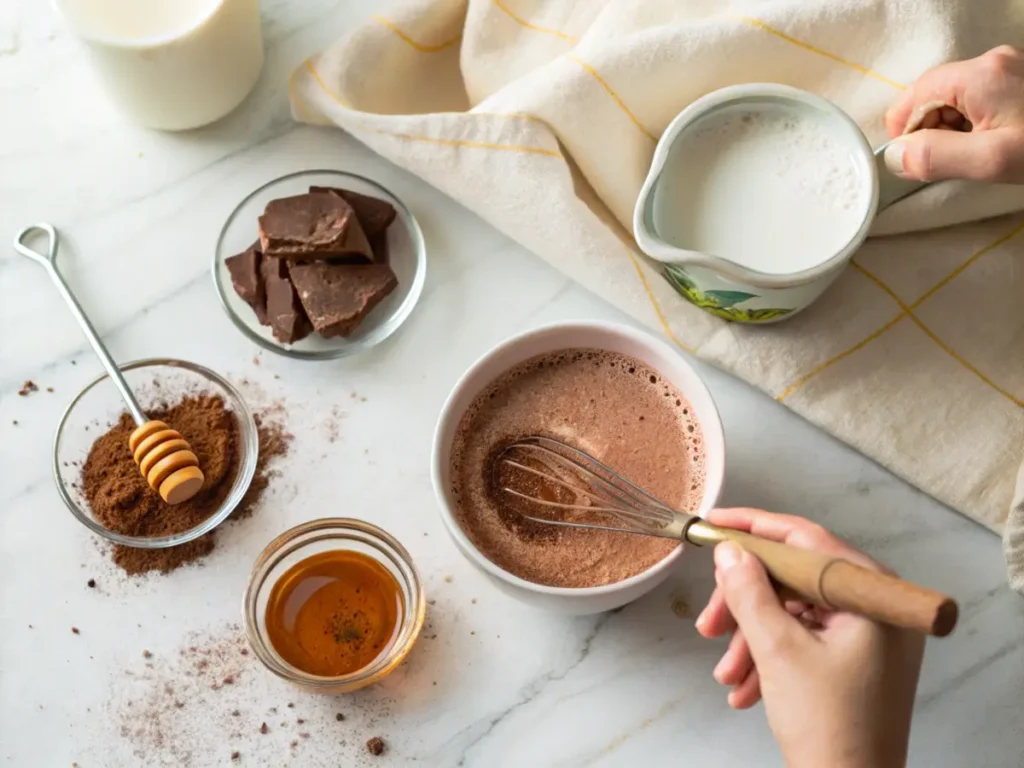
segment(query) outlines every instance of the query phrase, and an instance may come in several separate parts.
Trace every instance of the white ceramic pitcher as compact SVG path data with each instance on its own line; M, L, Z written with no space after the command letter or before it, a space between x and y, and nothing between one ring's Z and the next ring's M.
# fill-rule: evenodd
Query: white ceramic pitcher
M890 173L882 160L886 144L873 151L859 126L835 104L809 92L778 84L745 84L717 90L693 102L672 121L658 142L650 169L634 211L634 235L641 250L651 258L663 264L665 276L677 291L694 304L716 315L732 321L760 324L780 321L807 307L838 277L867 236L877 212L928 184L923 182L907 181ZM846 144L855 163L858 176L866 186L866 205L860 226L843 247L833 254L825 254L820 263L811 268L788 274L771 274L757 271L715 255L679 248L660 238L655 227L652 202L668 158L677 140L699 119L716 110L743 105L756 109L758 104L782 105L826 117L833 134Z

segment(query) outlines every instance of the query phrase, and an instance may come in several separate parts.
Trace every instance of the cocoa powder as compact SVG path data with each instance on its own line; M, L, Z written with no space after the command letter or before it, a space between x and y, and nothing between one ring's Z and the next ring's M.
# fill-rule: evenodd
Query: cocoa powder
M94 443L82 468L81 488L96 520L108 529L126 535L146 537L173 535L195 527L215 513L229 493L241 463L241 434L237 418L218 395L199 394L186 396L173 406L149 409L150 418L165 421L189 442L205 475L203 487L192 499L177 505L168 505L148 486L132 456L127 440L136 426L129 414L124 413L114 425ZM129 574L138 574L153 570L165 573L208 554L215 545L212 532L182 545L160 549L145 549L114 545L112 560ZM233 514L235 518L248 516L269 482L268 462L286 452L290 437L279 425L265 425L257 418L260 447L256 474L247 492Z

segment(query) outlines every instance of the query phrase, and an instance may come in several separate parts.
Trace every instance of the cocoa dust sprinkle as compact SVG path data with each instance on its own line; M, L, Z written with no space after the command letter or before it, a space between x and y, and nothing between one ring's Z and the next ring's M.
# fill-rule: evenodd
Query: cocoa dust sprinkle
M196 454L205 476L203 487L197 495L188 501L174 506L168 505L148 485L139 471L128 446L128 439L136 426L129 414L124 413L115 425L94 443L82 468L81 484L85 497L97 520L108 529L126 535L147 537L173 535L192 529L214 514L228 495L241 465L240 430L236 415L226 409L223 399L218 395L200 394L183 397L175 406L150 409L149 417L164 421L183 434ZM113 546L112 560L130 575L156 570L166 573L209 554L215 545L215 531L179 546L160 549L141 549L118 545ZM255 477L232 515L232 519L243 519L251 514L273 475L267 464L286 453L291 437L279 424L266 423L258 416L259 452Z

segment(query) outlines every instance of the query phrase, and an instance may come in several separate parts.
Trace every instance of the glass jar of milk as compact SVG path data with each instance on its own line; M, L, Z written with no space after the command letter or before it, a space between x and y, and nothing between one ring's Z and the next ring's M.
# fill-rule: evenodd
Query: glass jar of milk
M263 61L259 0L54 0L75 34L87 44L92 60L112 99L132 120L146 127L169 130L182 130L202 126L223 117L241 103L257 81Z

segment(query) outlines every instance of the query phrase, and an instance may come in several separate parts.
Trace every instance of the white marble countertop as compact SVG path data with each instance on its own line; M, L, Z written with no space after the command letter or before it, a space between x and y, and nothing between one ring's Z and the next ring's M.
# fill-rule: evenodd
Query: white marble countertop
M119 360L164 355L194 360L240 381L255 407L283 401L294 445L256 516L223 529L217 550L200 567L132 581L119 576L93 538L62 507L49 470L53 431L62 408L100 368L40 269L0 248L0 761L11 766L259 765L600 766L654 765L741 766L781 764L761 709L732 713L710 673L722 646L698 638L691 621L712 585L709 557L695 550L668 584L617 614L570 620L535 612L499 594L463 560L443 531L430 485L428 462L433 421L448 390L469 363L498 341L525 328L564 318L629 320L416 179L377 158L339 131L298 126L290 120L284 91L291 68L370 11L374 3L264 1L267 65L258 89L237 112L212 128L176 136L129 127L104 103L79 49L44 3L18 0L0 5L0 238L42 218L62 228L66 274ZM701 365L723 414L728 448L726 502L789 511L817 519L918 581L952 593L962 601L962 622L952 638L930 643L916 708L911 763L922 766L1022 766L1020 711L1024 689L1024 602L1006 589L997 537L919 493L745 385ZM208 267L219 226L236 201L259 184L288 171L338 167L374 177L406 199L423 224L431 257L426 290L409 323L383 347L355 359L310 365L258 352L227 320L216 299ZM378 687L350 697L317 697L292 690L228 647L236 639L241 594L250 564L270 537L301 521L337 513L364 517L397 534L414 554L432 601L429 629L404 667ZM236 683L216 690L183 672L194 667L192 646L217 653ZM335 404L347 413L333 442L317 418ZM370 759L361 744L374 734L386 738L389 753ZM29 398L14 394L26 378L45 388Z

